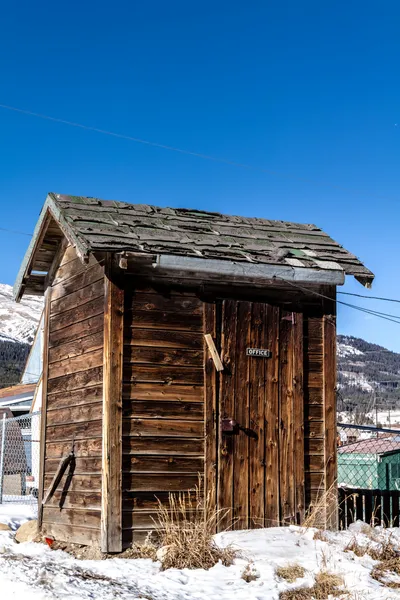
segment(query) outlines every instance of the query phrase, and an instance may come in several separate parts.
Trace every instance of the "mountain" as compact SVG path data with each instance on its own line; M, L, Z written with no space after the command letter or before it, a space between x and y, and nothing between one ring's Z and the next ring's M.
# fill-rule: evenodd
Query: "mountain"
M359 423L364 416L367 420L380 422L386 425L391 422L390 412L396 420L400 418L400 354L390 351L383 347L352 336L338 335L338 344L337 348L338 368L337 380L338 392L338 411L352 415Z
M30 296L24 297L20 303L13 302L12 287L4 284L0 284L0 340L14 341L31 344L33 341L43 308L43 299L40 297Z
M43 299L38 297L28 296L19 303L15 303L12 296L12 288L8 285L0 284L0 387L7 387L18 382L24 366L39 322L43 307Z

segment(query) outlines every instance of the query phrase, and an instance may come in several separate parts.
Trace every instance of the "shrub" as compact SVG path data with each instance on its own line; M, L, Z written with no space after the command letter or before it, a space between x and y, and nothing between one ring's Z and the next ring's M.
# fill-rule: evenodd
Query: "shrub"
M175 568L198 568L209 569L220 561L227 566L231 565L238 552L231 547L221 548L214 542L214 535L221 520L226 517L228 511L220 511L216 510L211 491L205 496L201 491L200 483L195 489L194 494L190 492L177 494L170 494L168 505L163 505L160 501L158 506L157 527L161 546L158 556L162 565L162 569Z

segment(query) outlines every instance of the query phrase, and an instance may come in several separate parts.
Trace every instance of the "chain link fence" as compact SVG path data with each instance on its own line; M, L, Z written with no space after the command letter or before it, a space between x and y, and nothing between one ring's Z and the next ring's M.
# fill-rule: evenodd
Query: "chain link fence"
M400 430L380 428L369 426L338 424L338 473L337 477L339 487L351 487L367 489L400 490Z
M39 473L40 441L40 412L13 418L3 418L0 422L0 503L6 503L37 504Z
M337 477L339 492L339 514L340 526L344 529L357 519L373 525L400 526L400 430L359 425L338 424L337 451Z

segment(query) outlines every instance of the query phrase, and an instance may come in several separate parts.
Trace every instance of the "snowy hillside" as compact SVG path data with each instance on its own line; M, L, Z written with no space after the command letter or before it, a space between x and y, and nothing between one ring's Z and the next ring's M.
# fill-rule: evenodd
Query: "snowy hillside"
M338 403L338 411L353 411L373 413L376 420L377 413L381 412L386 424L388 412L400 409L400 354L388 350L378 345L369 343L362 339L349 336L343 336L339 335L337 352L338 360L338 388L339 392Z
M43 307L43 300L41 297L27 296L19 303L14 302L12 294L12 287L8 285L0 284L0 339L6 341L16 341L31 344L33 340Z

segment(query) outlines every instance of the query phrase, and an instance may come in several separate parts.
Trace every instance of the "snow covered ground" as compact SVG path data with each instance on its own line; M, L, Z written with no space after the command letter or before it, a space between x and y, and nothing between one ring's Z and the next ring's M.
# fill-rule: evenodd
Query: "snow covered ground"
M313 583L313 574L325 569L342 576L351 595L342 596L351 600L386 600L400 598L400 591L384 587L370 577L370 572L375 562L367 556L358 558L351 552L343 552L344 547L356 536L360 544L372 543L370 537L362 533L360 525L356 524L351 531L327 534L328 542L313 539L315 529L303 530L297 527L278 528L218 534L217 541L222 545L233 544L242 550L243 556L230 567L216 566L208 571L198 570L169 570L162 572L159 564L148 559L112 559L100 561L80 561L59 550L52 550L45 545L32 543L15 544L12 533L0 531L0 587L2 598L9 600L44 600L55 599L82 600L86 599L99 600L123 599L140 600L277 600L281 591L298 586L310 587ZM3 505L0 509L0 522L10 523L15 527L18 522L34 516L31 507ZM276 567L290 564L296 563L306 568L306 576L292 584L278 578L275 573ZM240 577L249 562L258 578L248 584ZM392 530L392 541L400 545L400 529ZM391 534L388 530L380 535L387 536Z
M5 503L0 504L0 523L3 523L7 525L14 531L23 523L29 520L37 518L37 500L34 503L28 504L4 502ZM27 497L20 497L23 498Z

